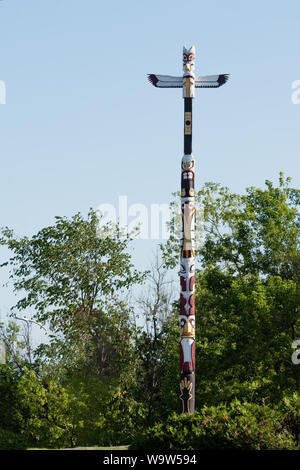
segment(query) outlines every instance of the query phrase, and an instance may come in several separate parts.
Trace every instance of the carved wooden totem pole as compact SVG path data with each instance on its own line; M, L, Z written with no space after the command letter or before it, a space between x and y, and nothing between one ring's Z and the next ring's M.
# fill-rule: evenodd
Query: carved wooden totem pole
M149 80L155 87L164 88L182 88L184 101L184 153L181 164L181 194L182 228L180 259L180 413L193 413L195 409L195 254L194 249L195 193L194 186L195 162L192 152L192 101L195 96L195 88L217 88L227 82L228 74L195 77L194 73L195 55L195 45L188 49L183 47L183 76L148 75Z

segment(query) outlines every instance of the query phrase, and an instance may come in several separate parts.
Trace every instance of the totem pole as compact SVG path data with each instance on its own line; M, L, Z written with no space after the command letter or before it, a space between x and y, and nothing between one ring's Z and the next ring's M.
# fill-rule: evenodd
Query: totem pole
M181 195L182 229L180 260L180 413L193 413L195 409L195 259L194 236L195 208L194 174L195 170L195 162L192 152L192 100L195 96L195 88L218 88L228 80L228 74L196 77L194 73L195 47L183 48L183 76L148 75L149 80L155 87L164 88L182 88L184 101L184 154L181 165Z

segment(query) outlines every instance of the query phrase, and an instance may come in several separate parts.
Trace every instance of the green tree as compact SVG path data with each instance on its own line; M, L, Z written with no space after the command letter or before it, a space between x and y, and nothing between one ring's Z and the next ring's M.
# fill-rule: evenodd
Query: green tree
M14 289L18 293L25 294L17 303L14 308L18 310L34 308L34 318L40 322L48 322L53 333L51 337L51 346L46 348L52 359L63 359L68 365L79 364L94 368L100 376L117 375L131 349L131 335L130 312L120 296L136 283L143 282L143 275L134 269L128 251L129 237L122 237L118 229L108 226L100 228L98 214L91 209L86 219L81 214L77 214L70 219L63 217L56 217L55 225L44 228L31 238L25 237L19 238L8 228L3 229L0 241L14 253L8 262L1 264L10 266L10 275Z
M300 191L290 187L290 180L280 175L278 188L268 180L264 189L251 187L242 195L230 193L229 189L209 182L199 191L197 198L203 209L204 239L203 245L197 254L198 268L196 274L196 319L197 407L207 404L214 405L238 397L243 400L279 402L285 395L291 395L300 389L300 369L291 362L292 340L300 338L299 239L299 213ZM164 248L166 265L175 266L177 247L176 237L172 236Z
M68 446L74 446L77 442L78 429L84 425L79 417L81 408L87 406L73 395L69 394L65 388L59 385L51 378L40 377L32 370L26 370L17 384L18 407L16 410L16 418L19 424L21 434L23 434L31 445L53 447Z
M7 325L0 323L0 340L5 344L5 363L0 364L0 429L2 433L0 441L0 445L1 449L8 448L14 448L14 446L25 445L26 439L22 439L19 420L17 418L17 411L19 407L18 385L25 371L29 368L35 369L36 365L32 359L32 351L30 331L30 327L24 324L22 329L14 321L9 321Z
M0 405L0 429L2 429L13 432L19 432L19 425L15 415L15 411L18 405L18 400L16 388L20 377L20 373L13 367L11 363L0 364L0 398L1 396Z
M50 330L49 343L41 345L36 351L37 369L21 375L20 396L18 412L19 422L24 430L36 429L36 439L54 445L68 441L69 445L76 442L94 444L112 442L115 438L107 429L114 429L116 434L132 435L135 424L132 420L124 420L130 409L137 409L137 417L143 408L132 398L132 390L136 382L135 372L137 357L134 347L136 329L126 297L128 291L134 284L143 282L145 275L134 269L128 249L130 237L125 237L119 232L118 227L107 226L100 228L98 214L91 210L86 219L80 213L71 218L57 217L54 225L41 230L31 238L18 238L8 227L2 230L1 243L7 245L13 256L3 265L9 265L11 279L16 293L23 295L13 309L20 310L31 308L34 319L47 325ZM65 427L59 418L59 414L66 416ZM52 412L42 413L46 405Z
M0 322L0 339L5 347L5 361L11 365L14 368L20 372L22 372L24 366L32 365L33 361L32 354L33 356L33 349L31 337L31 325L25 324L22 328L13 321L9 321L6 326L4 323Z
M147 282L147 288L139 298L137 304L139 316L143 318L144 322L144 327L137 336L136 343L136 349L139 360L137 387L137 393L138 399L142 401L146 411L146 418L148 422L153 422L154 419L167 413L169 400L169 395L172 394L172 390L167 390L164 385L170 365L167 360L166 355L171 345L174 322L177 323L177 315L174 319L174 312L172 307L174 294L172 286L173 282L159 257L158 252L148 275Z
M173 413L164 421L153 426L140 433L129 448L136 450L204 450L297 450L297 438L281 410L274 409L265 405L259 405L252 403L242 403L234 399L229 405L222 404L210 407L204 406L201 411L191 415L184 414L180 415Z
M197 396L199 405L206 403L214 404L219 401L230 401L236 396L247 401L268 402L278 402L287 394L292 394L299 389L300 370L291 361L291 346L294 334L300 335L300 327L299 310L300 292L293 281L271 276L266 279L232 277L213 268L198 276L197 306L198 324L197 359Z

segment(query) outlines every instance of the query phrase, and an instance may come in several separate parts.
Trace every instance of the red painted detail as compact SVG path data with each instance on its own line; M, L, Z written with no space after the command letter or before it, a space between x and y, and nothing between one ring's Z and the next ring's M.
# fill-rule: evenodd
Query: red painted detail
M196 306L195 305L195 295L193 292L189 298L189 305L192 307Z
M194 256L192 252L192 250L183 250L182 253L182 258L190 258Z
M185 278L181 276L180 279L181 289L182 291L186 291L187 289L186 279Z
M158 80L157 76L153 74L149 74L148 77L149 81L155 86L157 86Z
M195 315L195 296L196 295L192 294L189 299L189 306L190 306L188 315Z
M185 312L186 315L185 309L186 301L185 297L181 294L180 295L180 310Z
M189 285L190 291L192 291L194 287L195 283L195 276L193 276L190 278L190 282Z
M193 365L193 363L191 362L185 362L183 365L183 371L192 371L194 370Z

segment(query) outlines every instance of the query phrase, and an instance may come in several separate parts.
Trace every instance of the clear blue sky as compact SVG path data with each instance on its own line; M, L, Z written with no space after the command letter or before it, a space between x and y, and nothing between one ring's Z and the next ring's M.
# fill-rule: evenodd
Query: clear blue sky
M196 160L196 183L198 187L205 181L218 181L238 192L251 185L263 186L265 179L277 180L280 170L293 177L294 186L299 186L300 105L291 104L291 83L300 78L299 53L300 4L298 0L285 2L273 0L241 2L234 0L191 1L163 0L159 2L140 1L58 0L2 0L0 4L0 79L5 81L7 90L6 105L0 105L1 210L0 224L14 228L19 235L30 234L53 222L55 215L71 215L78 211L84 212L103 203L117 203L118 195L128 195L128 203L169 203L172 192L180 188L180 164L183 148L183 103L180 90L158 90L146 81L146 73L182 74L182 45L196 45L196 74L231 73L229 84L216 90L198 90L194 101L193 150ZM136 259L141 266L153 247L153 242L140 241L136 250ZM0 307L2 313L10 302L8 290L2 289Z

